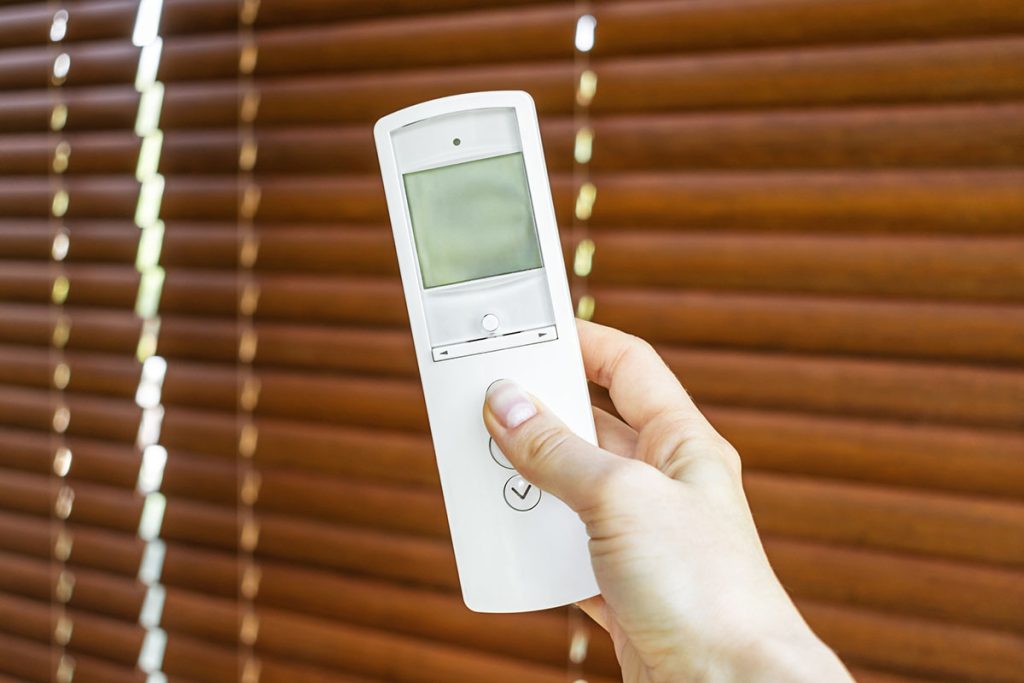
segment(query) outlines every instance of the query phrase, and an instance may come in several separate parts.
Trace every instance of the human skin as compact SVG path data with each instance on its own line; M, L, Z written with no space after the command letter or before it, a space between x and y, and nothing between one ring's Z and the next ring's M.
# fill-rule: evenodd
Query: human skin
M483 412L484 421L498 445L525 478L566 502L587 526L592 564L602 594L579 605L611 635L626 683L761 681L852 682L851 677L834 653L813 634L776 577L765 555L742 488L740 455L704 418L674 375L650 345L636 337L598 324L577 322L587 379L607 389L622 420L594 407L599 448L576 436L537 399L509 380L500 380L488 389Z

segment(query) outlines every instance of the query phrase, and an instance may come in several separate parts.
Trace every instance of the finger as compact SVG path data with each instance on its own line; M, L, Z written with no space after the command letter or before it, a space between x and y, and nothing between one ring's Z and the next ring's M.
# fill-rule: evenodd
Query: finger
M593 411L598 440L600 447L615 454L630 458L634 457L637 441L637 435L635 431L621 420L595 405Z
M602 595L598 595L576 603L577 606L607 632L609 629L610 622L607 610L607 605Z
M614 467L621 465L622 459L578 437L548 409L528 394L517 384L508 380L499 380L488 388L484 410L484 420L488 430L502 451L521 474L532 483L558 497L577 512L595 508L602 483Z
M676 377L653 348L643 340L615 329L578 319L577 325L583 357L588 379L608 389L615 407L630 426L639 431L654 418L669 412L680 412L691 418L704 419Z

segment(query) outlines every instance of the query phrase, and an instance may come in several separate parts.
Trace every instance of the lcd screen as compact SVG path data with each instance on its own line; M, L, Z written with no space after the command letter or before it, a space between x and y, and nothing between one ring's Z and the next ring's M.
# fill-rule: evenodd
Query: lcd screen
M405 174L404 181L424 288L430 288L538 268L542 265L523 155L517 152L503 155Z

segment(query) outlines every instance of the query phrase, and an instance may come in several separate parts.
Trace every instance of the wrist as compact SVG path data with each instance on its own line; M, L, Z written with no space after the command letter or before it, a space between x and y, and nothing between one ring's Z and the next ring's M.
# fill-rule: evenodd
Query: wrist
M803 633L784 635L764 635L739 641L726 651L709 673L706 683L718 683L728 681L760 682L825 683L850 683L853 679L834 652L804 626Z

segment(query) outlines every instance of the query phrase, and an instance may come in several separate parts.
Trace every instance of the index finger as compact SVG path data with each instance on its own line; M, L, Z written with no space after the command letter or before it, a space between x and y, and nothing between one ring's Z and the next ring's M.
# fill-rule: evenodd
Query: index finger
M655 417L673 412L694 418L704 419L692 400L673 373L650 344L640 338L609 327L577 319L577 326L587 379L608 389L612 400L621 416L638 432Z

